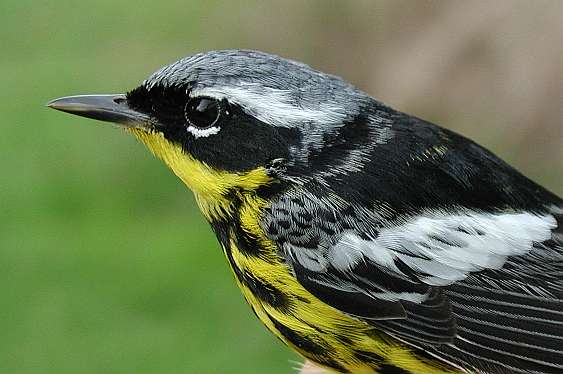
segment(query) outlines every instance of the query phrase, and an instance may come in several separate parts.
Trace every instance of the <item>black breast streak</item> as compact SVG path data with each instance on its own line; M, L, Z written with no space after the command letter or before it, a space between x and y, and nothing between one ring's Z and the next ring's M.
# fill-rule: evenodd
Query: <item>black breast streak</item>
M375 353L366 351L359 350L355 350L353 355L361 361L364 362L378 366L384 361L384 357L381 356Z
M272 285L263 280L258 278L247 270L245 270L242 275L242 283L250 289L254 296L255 296L263 302L276 309L281 311L288 312L292 307L292 303L288 296Z
M215 220L211 222L211 226L223 248L225 254L237 279L241 283L243 283L244 277L242 270L238 267L233 257L231 245L229 235L230 230L230 226L226 220Z
M280 290L265 281L259 279L247 270L240 269L236 263L233 257L232 249L229 244L223 244L224 251L236 277L239 282L250 290L254 296L266 304L278 310L286 312L292 309L292 303L289 297Z
M378 371L379 374L410 374L410 372L396 366L389 364L385 364L381 366L380 367Z
M329 367L339 372L344 373L349 372L335 360L332 358L325 356L321 356L323 357L316 357L315 360L316 363L323 365L326 367Z
M331 352L329 347L321 342L315 341L309 337L303 335L296 331L292 330L271 316L269 317L274 326L285 339L296 347L308 357L317 363L341 372L347 372L347 370L343 367L331 356Z
M211 225L215 233L222 245L228 260L238 281L249 289L253 295L266 304L278 310L288 312L292 307L292 303L289 296L271 284L251 273L251 269L242 269L238 267L233 257L229 233L233 233L235 237L237 249L244 256L260 256L263 250L255 239L249 234L243 231L238 220L232 221L226 219L213 221Z
M282 335L292 344L301 350L314 355L328 355L328 350L324 346L297 332L289 328L271 316L270 318L275 327L279 332Z
M239 251L244 255L250 257L258 257L266 261L269 253L266 249L261 246L256 237L252 234L242 229L242 225L240 220L240 216L237 215L232 221L231 226L237 243L237 247ZM239 211L238 207L235 211Z

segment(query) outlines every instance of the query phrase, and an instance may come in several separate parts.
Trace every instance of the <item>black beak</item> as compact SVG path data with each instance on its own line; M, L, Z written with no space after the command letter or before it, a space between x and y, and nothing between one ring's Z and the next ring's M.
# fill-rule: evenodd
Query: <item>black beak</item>
M150 117L146 114L134 110L129 107L126 96L122 94L108 95L84 95L70 96L56 99L49 102L47 106L54 109L73 114L102 121L110 122L133 128L153 128L154 124Z

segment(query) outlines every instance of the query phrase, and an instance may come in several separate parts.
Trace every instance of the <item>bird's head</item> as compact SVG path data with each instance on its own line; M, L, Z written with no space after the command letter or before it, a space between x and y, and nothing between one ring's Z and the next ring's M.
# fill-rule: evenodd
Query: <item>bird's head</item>
M230 198L273 185L289 185L313 178L321 178L342 173L361 166L364 151L386 135L386 119L371 109L375 100L339 78L318 72L303 64L260 52L235 50L224 50L197 54L180 60L162 68L153 74L138 87L126 94L112 95L81 95L54 100L48 104L52 108L78 115L115 123L124 127L145 144L174 171L194 193L204 213L209 218L228 210Z

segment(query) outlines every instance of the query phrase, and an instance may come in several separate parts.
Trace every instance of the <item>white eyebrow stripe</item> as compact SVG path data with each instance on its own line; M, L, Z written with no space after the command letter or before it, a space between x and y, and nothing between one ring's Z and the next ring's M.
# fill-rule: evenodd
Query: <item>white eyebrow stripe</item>
M341 123L351 114L343 108L325 103L315 103L315 109L299 106L290 96L288 90L282 90L251 84L245 84L244 86L238 87L227 86L194 88L191 93L191 97L205 96L217 99L225 99L244 108L247 113L255 117L261 121L279 127L295 127L297 124L305 122L314 122L324 124L330 124Z

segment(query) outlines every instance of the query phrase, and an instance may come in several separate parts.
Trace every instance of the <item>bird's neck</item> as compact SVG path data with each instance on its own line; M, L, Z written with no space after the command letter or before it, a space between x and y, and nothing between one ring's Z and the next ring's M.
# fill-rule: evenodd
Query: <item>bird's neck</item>
M207 164L196 159L185 151L178 145L171 142L161 133L131 128L130 132L150 149L152 153L164 161L171 170L193 191L200 209L208 221L220 220L234 216L236 207L242 202L246 204L258 199L256 190L273 182L272 177L267 174L265 167L259 167L247 171L233 172L216 169Z

